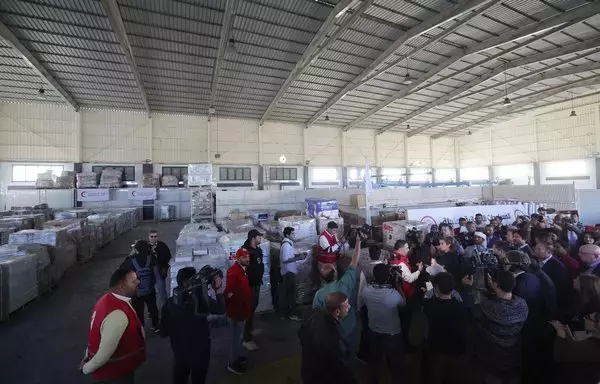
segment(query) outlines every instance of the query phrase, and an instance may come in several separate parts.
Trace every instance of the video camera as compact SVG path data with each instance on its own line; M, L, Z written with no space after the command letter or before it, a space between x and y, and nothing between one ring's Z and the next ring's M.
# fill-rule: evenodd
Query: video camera
M422 231L417 229L416 227L412 227L412 228L406 231L405 236L406 241L409 245L409 247L413 245L413 244L416 245L420 244L420 240L422 235Z
M203 311L203 308L209 308L208 288L213 282L216 276L217 277L223 278L223 272L209 265L205 265L192 277L187 281L183 287L177 287L174 293L174 299L176 304L187 306L193 303L194 307L194 312L198 315L206 315L205 311ZM202 302L203 306L200 306L200 301Z
M348 241L348 245L352 248L354 248L356 244L356 238L358 237L362 243L366 242L367 240L371 239L372 230L372 226L368 225L369 224L365 224L361 226L351 226L347 234L346 233L346 238Z
M492 250L480 251L476 250L470 259L463 274L473 276L475 286L478 290L485 291L491 289L487 285L487 276L489 275L495 280L500 267L497 257L493 254Z

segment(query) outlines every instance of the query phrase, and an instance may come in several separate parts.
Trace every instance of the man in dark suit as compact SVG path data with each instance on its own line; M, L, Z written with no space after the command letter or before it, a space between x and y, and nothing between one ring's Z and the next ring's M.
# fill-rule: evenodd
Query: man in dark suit
M568 321L572 315L573 291L573 283L569 272L565 265L553 256L554 246L547 242L539 242L536 246L535 250L536 256L543 271L548 275L555 285L557 298L558 316L559 320L564 321Z
M529 238L529 232L525 229L521 229L512 232L512 237L514 246L519 250L527 254L531 258L535 257L536 252L532 248L527 242Z

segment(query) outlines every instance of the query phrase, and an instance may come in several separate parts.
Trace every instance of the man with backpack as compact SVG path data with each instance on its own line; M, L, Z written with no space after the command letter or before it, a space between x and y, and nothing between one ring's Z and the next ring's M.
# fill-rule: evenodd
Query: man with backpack
M157 305L157 296L155 286L157 286L160 294L166 297L166 291L164 281L160 276L157 260L153 255L151 247L148 241L143 240L139 240L134 244L131 255L122 263L120 268L128 270L135 271L140 282L137 289L137 296L133 298L132 305L136 312L143 327L144 325L144 309L146 305L152 322L152 329L154 333L159 333L159 311Z

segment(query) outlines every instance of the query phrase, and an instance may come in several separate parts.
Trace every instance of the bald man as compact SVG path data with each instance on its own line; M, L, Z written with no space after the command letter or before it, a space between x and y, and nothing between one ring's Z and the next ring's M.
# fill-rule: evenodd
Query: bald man
M592 274L600 277L600 247L596 245L592 244L586 244L581 246L579 252L579 256L581 260L584 265L584 273L588 274Z

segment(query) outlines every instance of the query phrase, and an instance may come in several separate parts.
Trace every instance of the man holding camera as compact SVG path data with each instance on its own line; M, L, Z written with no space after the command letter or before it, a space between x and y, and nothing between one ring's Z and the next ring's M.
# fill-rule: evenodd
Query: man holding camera
M208 314L223 314L225 310L225 300L223 294L222 274L215 273L211 281L206 281L201 277L197 277L195 267L186 267L177 272L177 284L172 297L168 299L162 309L161 324L161 336L169 337L174 356L173 379L173 384L186 384L191 373L192 384L205 384L210 359L211 345L209 323L207 318ZM212 291L215 297L210 296L208 283Z

